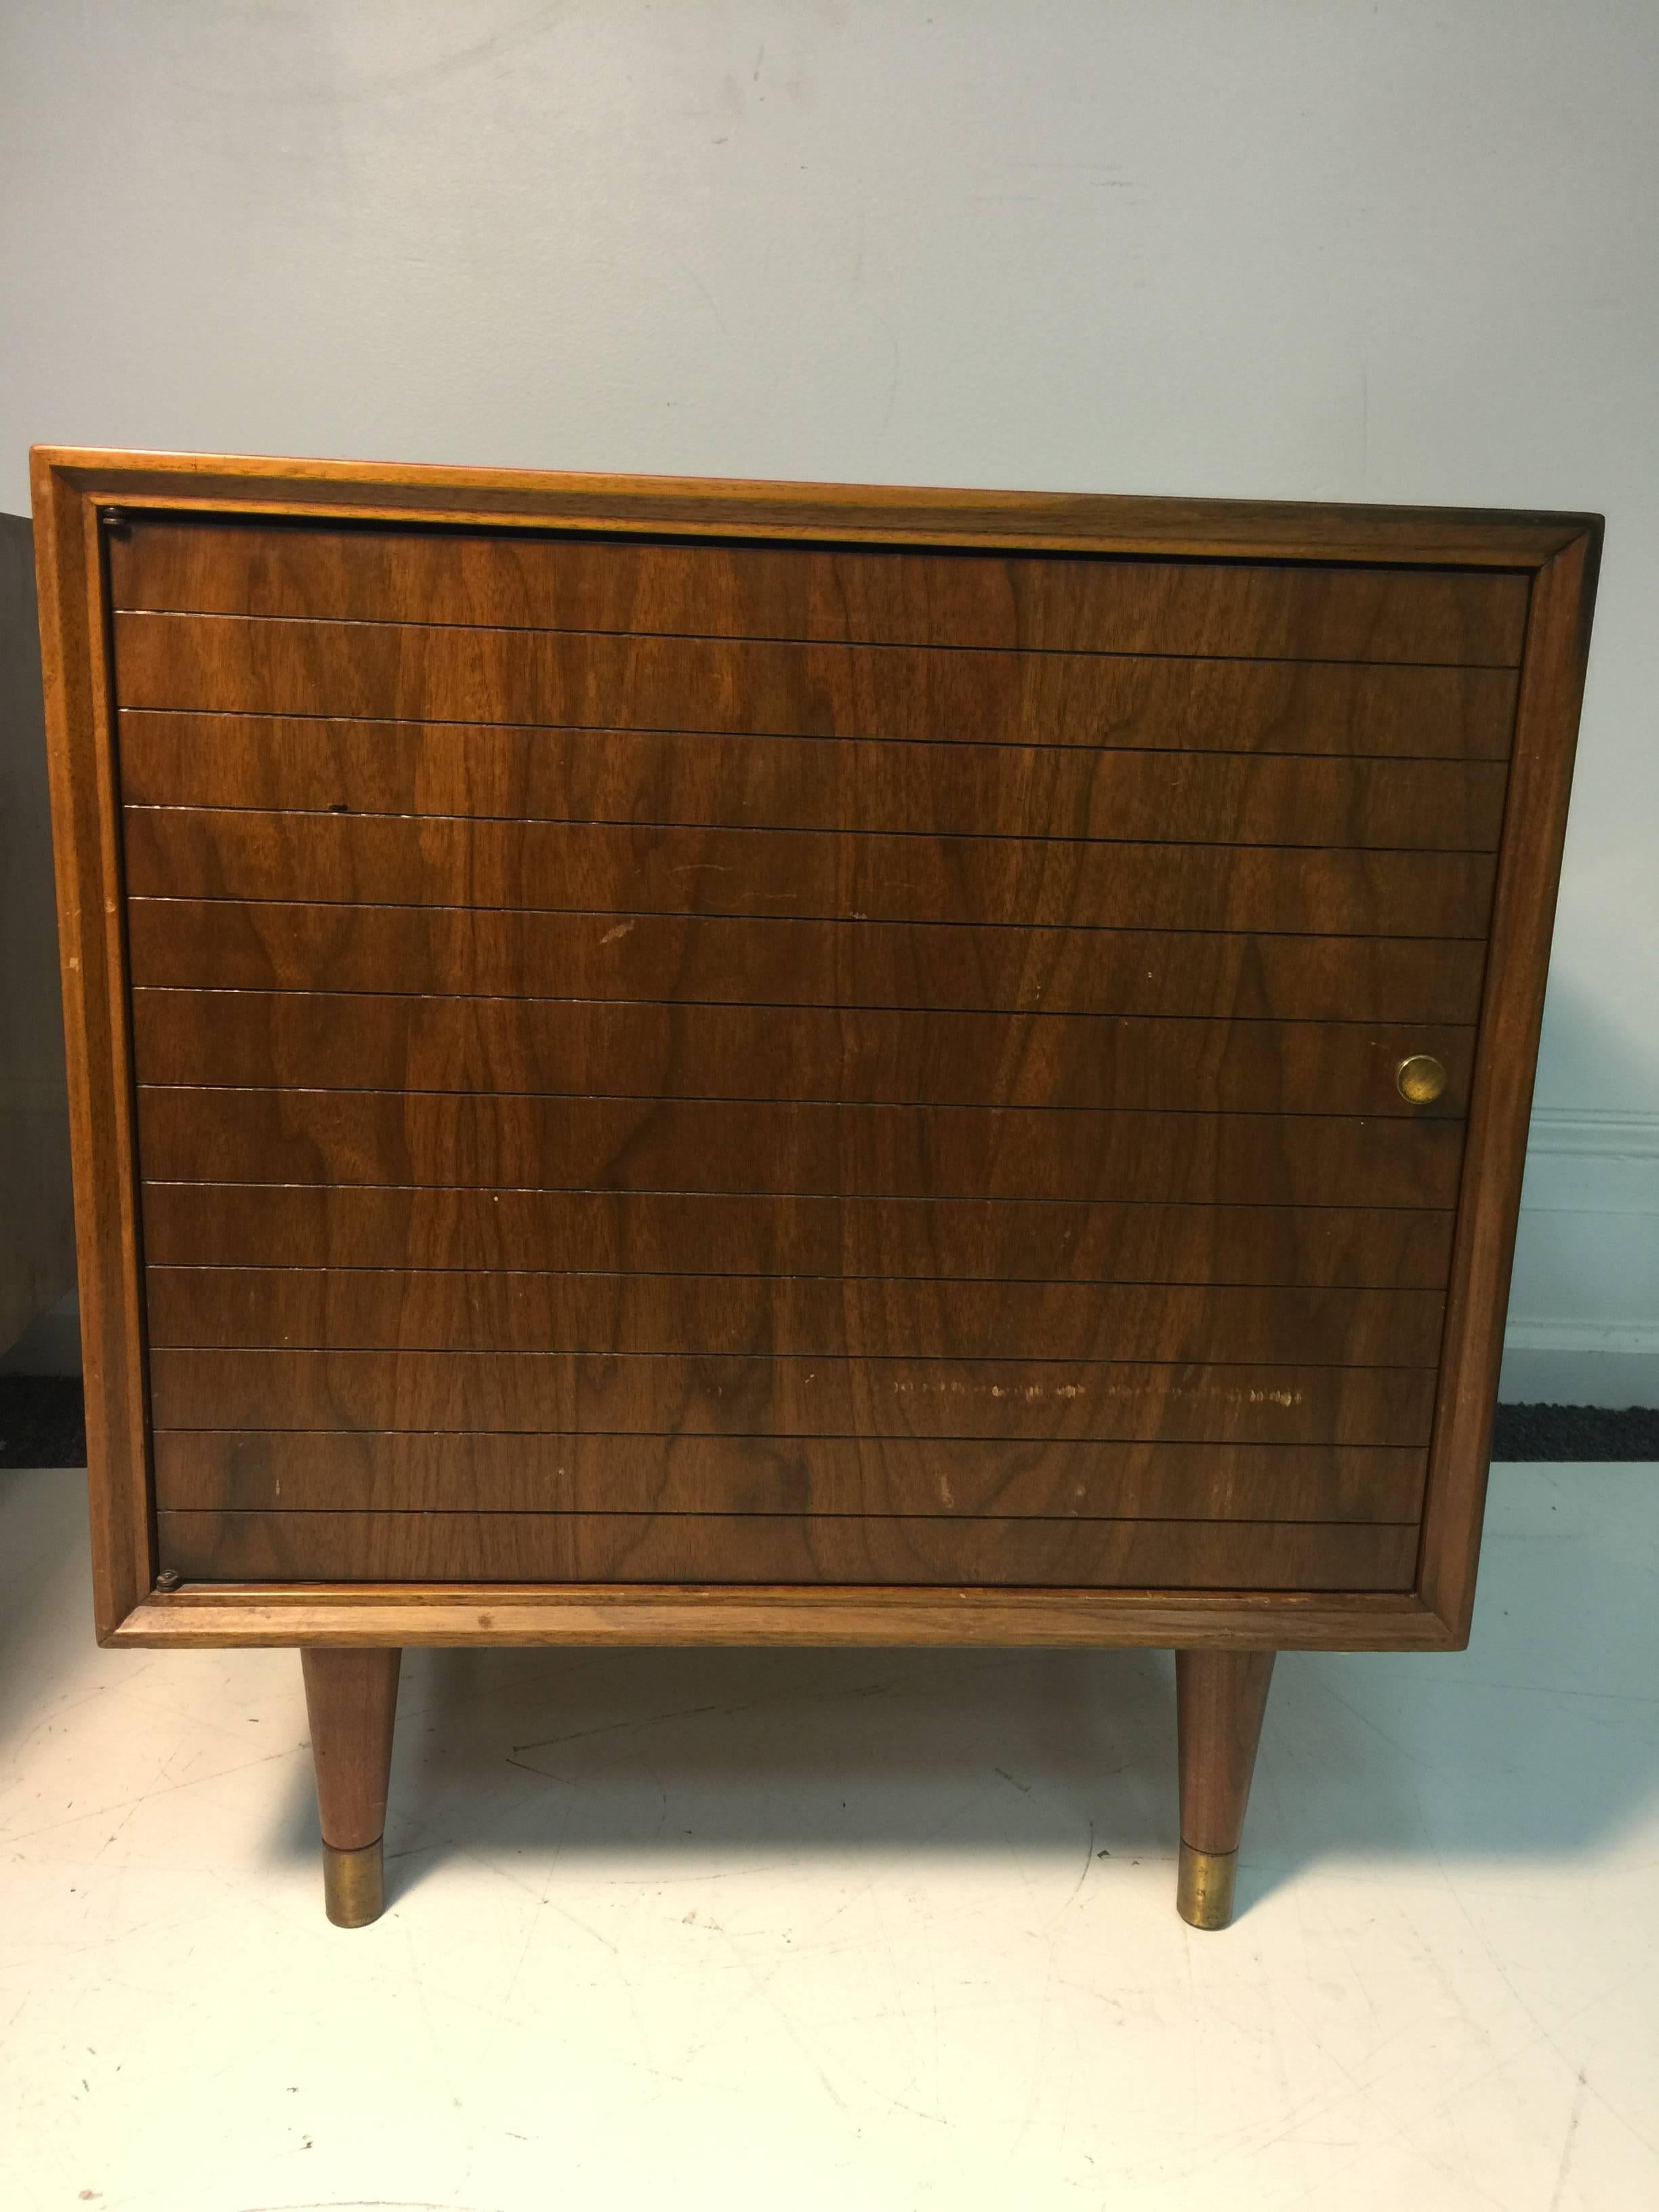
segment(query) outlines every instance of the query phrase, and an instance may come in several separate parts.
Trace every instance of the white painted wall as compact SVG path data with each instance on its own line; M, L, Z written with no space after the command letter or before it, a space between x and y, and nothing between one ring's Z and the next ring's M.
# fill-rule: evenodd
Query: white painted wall
M1618 1343L1626 1356L1601 1394L1659 1379L1653 1158L1659 1148L1659 9L1651 0L936 0L540 4L524 0L9 1L0 15L0 505L21 506L31 440L876 481L1602 508L1607 553L1540 1085L1541 1119L1518 1274L1515 1342L1530 1356Z

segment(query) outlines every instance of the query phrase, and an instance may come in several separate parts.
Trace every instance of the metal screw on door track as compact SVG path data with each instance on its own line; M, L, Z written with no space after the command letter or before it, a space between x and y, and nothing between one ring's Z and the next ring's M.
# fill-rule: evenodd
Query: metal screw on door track
M182 1579L180 1571L168 1567L161 1570L156 1577L155 1585L157 1591L165 1593L173 1591L179 1588Z

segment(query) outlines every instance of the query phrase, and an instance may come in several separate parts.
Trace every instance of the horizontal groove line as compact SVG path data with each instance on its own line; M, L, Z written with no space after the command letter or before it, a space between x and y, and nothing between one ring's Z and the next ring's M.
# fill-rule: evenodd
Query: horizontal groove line
M992 1365L1019 1369L1037 1365L1062 1367L1068 1370L1135 1365L1255 1368L1259 1363L1231 1358L1089 1357L1060 1359L1026 1354L810 1350L780 1352L766 1346L746 1352L714 1351L690 1346L617 1350L598 1346L547 1346L537 1349L491 1347L453 1344L417 1346L175 1342L149 1335L150 1352L207 1352L227 1357L260 1356L335 1358L458 1358L566 1359L761 1360L769 1364L783 1359L842 1362L858 1368L891 1364L947 1365L952 1368ZM1302 1357L1292 1362L1282 1357L1259 1364L1328 1373L1398 1375L1437 1372L1439 1363L1364 1362Z
M1154 1108L1002 1104L955 1101L859 1100L759 1097L744 1094L674 1094L611 1092L503 1091L498 1090L392 1089L379 1085L325 1085L297 1082L274 1085L161 1084L140 1081L136 1089L148 1093L238 1096L380 1097L402 1099L461 1097L483 1099L498 1106L515 1100L569 1100L584 1104L712 1105L752 1104L782 1108L817 1107L858 1112L1048 1114L1076 1115L1135 1113L1170 1119L1255 1117L1276 1121L1317 1120L1397 1123L1402 1126L1463 1127L1464 1116L1447 1115L1416 1116L1404 1111L1329 1113L1316 1109L1216 1108Z
M1420 1521L1329 1521L1242 1518L1208 1514L1194 1515L1097 1513L1073 1515L1000 1513L927 1514L874 1509L700 1508L533 1507L179 1507L157 1503L157 1513L206 1516L280 1518L339 1514L386 1520L487 1518L500 1516L557 1522L596 1517L672 1522L687 1520L779 1521L838 1520L918 1522L947 1528L980 1522L1066 1528L1097 1524L1212 1526L1233 1529L1267 1528L1297 1533L1338 1529L1378 1530L1419 1527Z
M1140 1436L938 1436L930 1433L878 1433L848 1430L806 1436L779 1436L775 1429L738 1435L726 1429L685 1437L674 1429L584 1429L584 1436L615 1436L620 1443L694 1443L697 1444L771 1444L785 1452L804 1444L998 1444L1007 1451L1051 1451L1060 1443L1084 1452L1103 1444L1135 1444L1142 1449L1173 1440ZM413 1436L416 1437L533 1437L551 1432L543 1429L228 1429L215 1423L201 1429L157 1429L154 1436ZM1427 1437L1416 1444L1344 1444L1327 1437L1291 1444L1273 1444L1276 1451L1428 1451ZM1188 1447L1203 1451L1235 1451L1241 1447L1225 1435L1187 1438Z
M988 1197L972 1191L939 1193L790 1190L778 1191L713 1188L681 1191L552 1185L479 1185L346 1183L335 1181L274 1185L260 1182L238 1183L211 1176L194 1184L169 1187L212 1188L270 1188L357 1192L449 1190L565 1199L577 1195L620 1200L650 1196L682 1196L709 1200L848 1200L870 1203L1103 1205L1133 1202L1112 1199L1054 1198L1026 1194L1012 1197ZM1268 1210L1322 1212L1361 1210L1437 1216L1455 1211L1445 1206L1366 1206L1363 1201L1325 1200L1298 1205L1292 1201L1268 1201ZM1262 1204L1259 1200L1231 1200L1214 1202L1237 1207ZM1170 1200L1146 1202L1188 1203L1193 1201Z
M1402 1206L1355 1200L1306 1201L1238 1200L1194 1200L996 1196L981 1194L885 1193L742 1190L728 1192L665 1186L623 1189L598 1186L291 1182L210 1177L190 1179L143 1178L140 1187L145 1190L241 1189L299 1191L460 1194L471 1197L493 1194L550 1198L560 1200L586 1198L619 1204L662 1197L712 1201L736 1198L786 1204L1058 1206L1062 1207L1139 1206L1202 1210L1230 1208L1283 1212L1360 1212L1452 1219L1457 1212L1454 1206Z
M1425 1611L1419 1595L1409 1588L1353 1589L1339 1584L1316 1589L1253 1583L1243 1590L1159 1584L975 1586L878 1583L715 1584L687 1580L621 1584L614 1582L565 1583L545 1577L532 1582L493 1581L487 1585L491 1607L527 1613L600 1600L622 1613L672 1606L688 1597L698 1607L738 1613L757 1604L768 1607L786 1592L796 1608L820 1614L844 1608L853 1591L888 1602L916 1600L929 1612L947 1609L958 1620L978 1611L999 1613L1011 1599L1019 1613L1043 1618L1046 1601L1095 1599L1139 1613L1142 1601L1180 1600L1187 1614L1237 1615L1243 1599L1268 1595L1291 1620L1327 1620L1336 1601L1343 1621L1413 1620ZM236 1615L247 1601L301 1613L313 1605L344 1606L355 1601L435 1607L439 1620L454 1617L456 1607L475 1610L481 1583L433 1577L412 1585L385 1578L349 1585L334 1579L187 1576L172 1600L182 1615L211 1619L228 1605Z
M628 915L638 920L724 925L732 922L756 927L811 926L859 930L1012 930L1029 934L1085 937L1225 938L1244 943L1264 935L1314 944L1382 945L1425 951L1440 945L1485 941L1481 939L1405 936L1382 932L1327 931L1267 931L1249 927L1214 928L1176 924L896 921L849 915L824 917L784 915L731 916L619 908L507 908L436 902L418 903L375 899L331 900L288 896L251 898L228 892L138 892L128 894L128 906L246 905L326 911L538 915L550 913L567 918L608 920Z
M1010 1438L994 1436L773 1436L754 1438L754 1443L791 1444L1006 1444ZM338 1431L335 1429L248 1429L245 1436L540 1436L540 1429L367 1429L363 1431ZM1079 1438L1079 1449L1092 1444L1136 1444L1146 1439L1130 1436L1093 1436ZM219 1429L166 1429L166 1436L219 1436ZM1427 1444L1376 1444L1373 1451L1427 1451ZM1205 1442L1218 1451L1233 1451L1226 1437L1206 1437ZM637 1443L657 1436L657 1431L622 1431ZM1313 1444L1316 1451L1349 1451L1349 1444ZM1041 1441L1035 1448L1051 1451L1057 1440ZM738 1438L723 1435L719 1443L738 1443ZM675 1431L660 1431L672 1437Z
M446 902L250 896L229 892L130 892L126 904L197 904L295 908L305 910L533 916L547 915L596 920L625 918L686 924L735 923L755 927L825 925L850 929L1003 930L1094 937L1142 935L1249 939L1263 937L1362 945L1377 944L1428 949L1438 945L1485 944L1486 936L1403 937L1388 933L1322 932L1226 928L1210 929L1165 924L1091 924L1071 922L915 921L848 916L731 915L654 909L494 907Z
M388 1275L471 1273L494 1278L521 1276L533 1279L622 1282L646 1280L730 1282L777 1281L988 1283L999 1287L1014 1284L1062 1289L1234 1289L1304 1296L1344 1295L1362 1291L1415 1297L1444 1297L1444 1286L1237 1282L1204 1277L1188 1281L1167 1278L890 1277L811 1273L767 1274L743 1271L605 1268L530 1268L459 1263L448 1267L392 1266L382 1263L289 1262L273 1264L257 1260L225 1261L147 1261L145 1272L256 1272L264 1273L359 1274Z
M1135 1014L1043 1008L921 1007L860 1002L751 1000L720 1001L465 992L420 992L368 987L343 992L331 986L208 985L169 983L135 983L132 994L192 997L258 997L286 1000L369 996L404 1000L424 1005L534 1005L597 1007L651 1006L717 1011L782 1011L832 1014L900 1012L921 1021L939 1014L1009 1021L1046 1020L1127 1023L1186 1023L1218 1027L1253 1024L1312 1028L1429 1028L1475 1032L1477 1023L1428 1017L1417 1018L1262 1015Z
M1330 1438L1302 1439L1293 1444L1239 1444L1228 1438L1174 1439L1131 1435L1020 1437L908 1431L834 1431L804 1433L656 1431L587 1431L579 1435L635 1444L652 1443L731 1444L745 1441L764 1443L784 1451L813 1443L939 1445L988 1444L1006 1452L1088 1449L1102 1444L1143 1447L1182 1444L1185 1449L1347 1451L1358 1449L1427 1453L1427 1441L1400 1443L1350 1443ZM154 1436L343 1437L367 1439L386 1438L487 1440L492 1438L537 1439L570 1434L538 1430L344 1430L302 1426L233 1428L219 1424L155 1426Z
M1021 1276L902 1275L791 1273L772 1274L726 1271L712 1274L660 1268L608 1271L508 1268L482 1264L406 1267L326 1261L274 1263L253 1258L239 1261L168 1261L148 1262L146 1272L362 1274L470 1274L581 1279L608 1273L619 1281L717 1281L724 1283L826 1283L1071 1290L1080 1291L1124 1289L1185 1291L1247 1291L1264 1295L1311 1296L1379 1295L1445 1299L1448 1285L1379 1283L1311 1284L1304 1281L1238 1281L1206 1277L1165 1277L1146 1281L1111 1277L1042 1278Z
M1342 573L1525 580L1541 556L1493 549L1431 553L1416 547L1365 547L1345 538L1334 547L1245 545L1218 550L1101 539L1098 533L1053 541L1031 533L1002 533L988 543L912 510L886 509L878 523L846 527L778 517L766 507L767 524L710 518L698 523L657 511L637 523L610 514L535 516L515 510L392 514L375 506L321 508L301 514L260 505L226 514L164 507L156 501L134 502L134 521L148 527L301 538L319 532L333 538L562 544L773 554L867 555L874 561L915 556L967 565L985 560L1108 569L1134 566L1228 572L1267 568L1291 574ZM1547 516L1543 523L1523 517L1518 529L1528 542L1569 542L1544 524L1583 522L1587 518ZM1513 522L1513 510L1477 513L1477 522ZM1435 521L1445 510L1412 510L1419 521ZM892 515L907 513L911 526L901 530ZM959 495L947 490L933 497L954 501Z
M123 811L129 814L249 815L276 820L361 822L497 823L520 830L536 828L588 830L687 830L699 834L763 838L805 836L843 838L862 843L876 836L944 842L1009 845L1066 845L1087 849L1127 845L1199 852L1265 852L1349 857L1484 858L1496 851L1497 846L1475 848L1298 844L1147 836L1087 837L955 830L896 830L677 822L588 817L563 817L387 812L365 808L308 809L124 800Z
M899 736L883 732L798 732L707 727L681 724L507 722L477 718L465 719L253 709L117 706L118 715L370 726L395 730L465 730L604 735L623 738L703 738L781 744L910 747L924 753L954 750L1051 753L1060 757L1093 759L1103 752L1192 759L1285 760L1340 764L1350 762L1496 769L1508 774L1510 755L1325 752L1304 750L1086 742L1065 744L1024 737L973 738Z
M1233 1370L1265 1374L1297 1371L1313 1365L1334 1372L1410 1376L1435 1372L1438 1363L1415 1364L1386 1363L1364 1366L1278 1357L1270 1358L1137 1357L1087 1358L1030 1355L924 1353L727 1352L500 1349L462 1346L400 1347L172 1345L152 1346L154 1351L204 1352L228 1358L270 1356L354 1359L375 1358L542 1360L581 1358L763 1362L771 1367L785 1362L836 1361L852 1366L898 1364L951 1369L992 1366L1021 1370L1048 1368L1069 1371L1080 1368L1148 1367L1170 1370Z
M1288 1449L1340 1452L1426 1453L1426 1445L1318 1443L1290 1445L1274 1442L1218 1442L1215 1440L1049 1438L1030 1441L993 1437L937 1438L907 1435L878 1438L828 1434L814 1437L779 1437L775 1431L687 1437L678 1431L553 1431L550 1430L477 1431L457 1431L313 1429L277 1431L228 1425L200 1427L155 1426L155 1436L258 1437L272 1433L311 1435L345 1439L388 1440L458 1437L471 1442L484 1437L535 1438L557 1447L575 1447L595 1438L631 1444L641 1441L702 1442L722 1446L737 1441L787 1444L805 1442L873 1441L917 1444L971 1443L990 1444L1000 1451L1031 1449L1088 1452L1100 1441L1136 1443L1139 1448L1192 1452L1215 1449L1276 1455Z
M804 639L766 633L716 633L564 628L530 625L410 620L402 617L249 614L220 611L115 607L113 612L170 620L246 623L313 629L424 629L441 633L471 629L498 635L547 637L617 638L732 646L789 646L813 651L901 653L994 653L1031 659L1154 659L1188 662L1379 669L1410 667L1461 672L1469 668L1513 673L1520 662L1451 662L1331 658L1316 656L1177 653L1154 647L1108 648L1073 646L1040 647L1020 644L976 644L866 640Z
M660 820L630 816L465 813L391 811L346 805L272 807L247 803L125 799L124 811L157 814L244 814L284 820L428 822L506 824L516 828L562 828L684 831L725 835L839 836L866 840L875 836L1021 846L1072 845L1092 848L1131 844L1194 851L1259 851L1477 858L1496 853L1498 845L1471 846L1294 843L1189 836L1183 837L1107 834L1071 836L1060 833L942 829L909 830L882 824L764 823L687 819Z
M713 1012L782 1011L832 1014L903 1014L919 1020L938 1016L960 1016L1016 1022L1038 1018L1103 1022L1189 1022L1230 1025L1254 1024L1325 1028L1372 1027L1455 1029L1474 1032L1478 1022L1437 1015L1379 1017L1165 1013L1134 1014L1087 1009L983 1006L879 1001L662 999L619 995L610 997L558 997L538 992L413 991L370 984L353 987L134 981L133 994L167 993L195 996L261 996L289 999L323 997L395 999L425 1004L534 1005L549 1006L656 1007Z

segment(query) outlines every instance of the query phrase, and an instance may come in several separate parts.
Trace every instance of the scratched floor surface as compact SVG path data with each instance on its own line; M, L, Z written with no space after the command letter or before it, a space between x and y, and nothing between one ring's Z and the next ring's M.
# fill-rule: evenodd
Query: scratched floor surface
M1174 1917L1173 1681L1164 1655L428 1653L406 1662L388 1844L393 1904L374 1929L339 1934L322 1920L298 1665L290 1653L100 1654L88 1632L80 1481L67 1472L0 1475L0 2204L8 2212L228 2212L311 2208L895 2212L932 2207L1237 2212L1340 2204L1344 2212L1635 2212L1659 2192L1659 1468L1547 1466L1498 1472L1474 1645L1457 1657L1290 1656L1279 1663L1243 1859L1242 1918L1226 1936L1194 1936Z

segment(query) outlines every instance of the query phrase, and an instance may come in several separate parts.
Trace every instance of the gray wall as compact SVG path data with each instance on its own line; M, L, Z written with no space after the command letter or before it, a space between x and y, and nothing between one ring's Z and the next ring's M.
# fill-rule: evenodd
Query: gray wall
M1591 507L1608 514L1607 556L1550 1004L1515 1310L1513 1389L1632 1397L1659 1369L1659 918L1655 896L1659 477L1654 434L1659 8L1638 0L1067 0L543 5L520 0L291 0L279 7L9 0L0 32L0 274L8 335L0 365L0 501L19 501L31 439L574 467L1294 497Z

